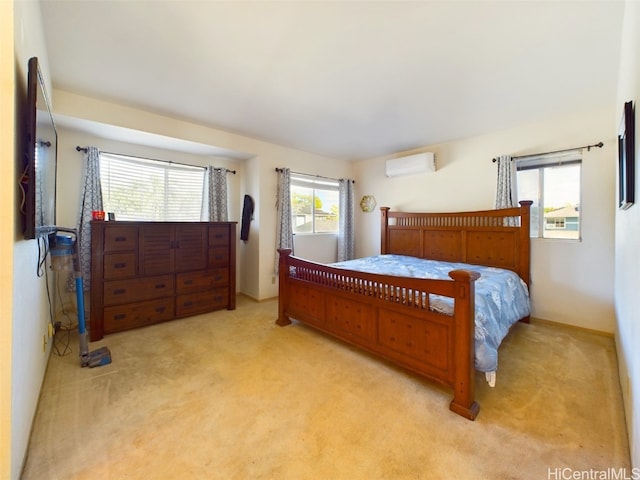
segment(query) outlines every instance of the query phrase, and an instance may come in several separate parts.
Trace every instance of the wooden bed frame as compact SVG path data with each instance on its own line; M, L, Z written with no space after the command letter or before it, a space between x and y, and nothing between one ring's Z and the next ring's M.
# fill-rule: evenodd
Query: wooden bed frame
M480 277L478 273L465 270L456 270L449 273L451 280L417 279L352 271L304 260L291 255L291 249L281 249L279 259L279 311L277 325L289 325L292 318L381 357L393 363L452 388L454 393L449 409L473 421L479 413L479 406L475 399L474 337L475 321L475 280ZM519 207L497 210L449 213L421 213L391 212L388 207L381 207L381 253L407 255L430 259L499 267L514 270L529 286L530 274L530 201L522 201ZM428 293L454 298L454 316L429 310Z

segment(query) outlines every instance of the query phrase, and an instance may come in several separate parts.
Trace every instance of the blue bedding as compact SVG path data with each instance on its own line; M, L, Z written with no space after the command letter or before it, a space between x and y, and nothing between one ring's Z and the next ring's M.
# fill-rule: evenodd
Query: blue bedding
M475 368L483 372L496 372L498 362L498 347L514 323L530 314L529 292L526 284L515 272L504 269L459 263L444 262L399 255L378 255L336 263L331 266L358 271L407 277L451 280L448 273L453 270L462 269L476 271L481 275L475 284L476 293L475 300L476 315L475 320ZM430 299L431 309L442 313L453 315L453 299L431 294Z

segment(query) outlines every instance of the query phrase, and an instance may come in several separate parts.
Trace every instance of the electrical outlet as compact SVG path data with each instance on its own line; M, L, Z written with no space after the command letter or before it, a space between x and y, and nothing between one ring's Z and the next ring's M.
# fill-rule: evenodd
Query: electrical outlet
M43 352L46 352L47 340L47 336L45 335L43 335Z
M272 284L275 284L276 282L276 277L274 276L272 276Z
M54 334L54 328L53 326L49 321L48 326L48 334L49 338L53 336Z

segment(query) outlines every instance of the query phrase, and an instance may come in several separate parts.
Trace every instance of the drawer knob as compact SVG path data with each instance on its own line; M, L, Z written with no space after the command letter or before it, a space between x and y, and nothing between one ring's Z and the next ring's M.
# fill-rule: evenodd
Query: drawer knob
M157 289L162 289L166 287L167 286L163 283L159 284L156 284L155 287Z
M124 268L126 267L126 263L116 263L115 265L114 263L114 268L119 269Z
M193 280L191 279L187 279L189 280L185 280L184 283L186 285L191 285L193 284Z
M126 318L126 314L118 314L114 316L114 320L122 320Z
M184 308L185 307L189 307L192 306L193 303L191 301L187 301L183 303Z
M159 307L154 310L158 313L163 313L165 311L165 307Z
M112 292L116 295L120 295L126 293L126 289L117 289Z
M126 241L126 237L124 236L117 236L119 237L115 237L115 241L118 242L122 242Z

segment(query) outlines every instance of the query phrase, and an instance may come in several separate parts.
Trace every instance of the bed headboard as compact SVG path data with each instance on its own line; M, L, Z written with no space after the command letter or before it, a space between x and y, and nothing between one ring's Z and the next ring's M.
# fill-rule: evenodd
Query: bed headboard
M533 201L520 201L520 207L492 210L468 212L442 213L422 213L392 212L389 207L381 207L381 253L408 255L422 258L452 262L459 262L504 268L516 271L529 286L530 278L530 207Z

